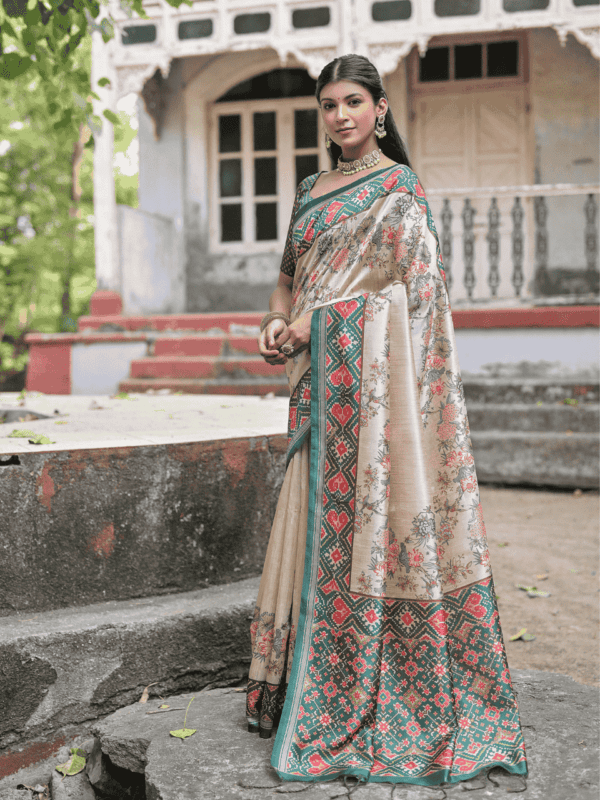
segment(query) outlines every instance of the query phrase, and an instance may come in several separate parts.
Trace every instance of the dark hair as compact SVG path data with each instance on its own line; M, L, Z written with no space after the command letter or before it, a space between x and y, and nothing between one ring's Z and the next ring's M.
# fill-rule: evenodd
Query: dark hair
M316 89L316 97L320 106L320 94L325 85L331 82L345 80L359 84L369 92L375 104L382 98L387 98L380 76L376 68L366 57L355 54L348 54L337 58L327 64L321 72L317 80ZM406 146L398 131L390 108L388 107L385 118L385 128L387 135L378 141L379 146L384 154L397 163L411 167ZM332 141L329 151L332 164L334 167L342 152L341 147Z

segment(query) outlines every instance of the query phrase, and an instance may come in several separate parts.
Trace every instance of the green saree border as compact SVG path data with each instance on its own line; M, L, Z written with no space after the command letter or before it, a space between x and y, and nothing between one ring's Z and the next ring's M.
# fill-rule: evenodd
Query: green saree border
M393 166L382 168L364 175L351 183L320 196L314 199L310 194L314 184L308 189L307 195L310 199L301 205L295 217L294 222L317 205L334 197L339 196L382 174L382 173L396 169L402 165L394 164Z
M300 449L311 429L311 420L309 419L303 423L290 440L286 455L286 470L295 453Z
M290 778L285 771L285 761L291 745L303 687L302 677L307 667L316 589L320 550L320 531L323 492L322 488L326 447L325 426L326 422L325 407L325 358L327 306L314 311L311 321L311 429L313 434L311 438L309 500L305 563L297 635L291 674L281 719L272 754L271 763L281 777L298 780L303 778Z

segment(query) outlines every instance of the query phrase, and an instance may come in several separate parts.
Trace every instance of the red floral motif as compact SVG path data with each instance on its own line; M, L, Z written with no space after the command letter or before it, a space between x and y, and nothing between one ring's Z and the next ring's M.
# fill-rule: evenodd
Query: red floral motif
M448 422L444 422L438 426L437 432L440 439L445 440L450 439L454 437L456 432L456 426L452 423Z
M408 554L409 563L411 567L416 567L420 566L423 562L424 558L423 554L419 551L415 549L408 551L407 556Z
M337 253L331 261L331 269L337 272L346 267L348 263L349 250L347 248L343 248Z

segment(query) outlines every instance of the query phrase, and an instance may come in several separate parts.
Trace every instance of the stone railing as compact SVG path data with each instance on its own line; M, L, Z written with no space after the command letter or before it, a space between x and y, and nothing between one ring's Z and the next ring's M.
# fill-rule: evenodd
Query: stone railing
M438 231L447 280L454 305L471 305L487 302L513 305L545 298L552 303L566 297L569 301L592 300L597 297L599 280L598 205L600 186L588 184L549 184L543 185L426 190Z

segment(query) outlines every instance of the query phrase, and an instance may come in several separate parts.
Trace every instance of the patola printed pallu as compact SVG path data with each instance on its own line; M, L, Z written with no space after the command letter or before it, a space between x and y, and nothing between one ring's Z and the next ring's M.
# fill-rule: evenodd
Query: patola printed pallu
M447 292L434 223L421 186L410 168L395 166L363 177L339 193L312 199L309 193L317 175L304 181L298 192L282 269L294 275L292 319L312 311L311 349L287 363L291 390L288 465L271 536L252 629L253 656L248 691L248 722L268 731L284 704L271 761L281 778L300 781L325 780L348 774L369 781L433 785L465 780L494 765L520 775L527 775L524 745L499 622Z

